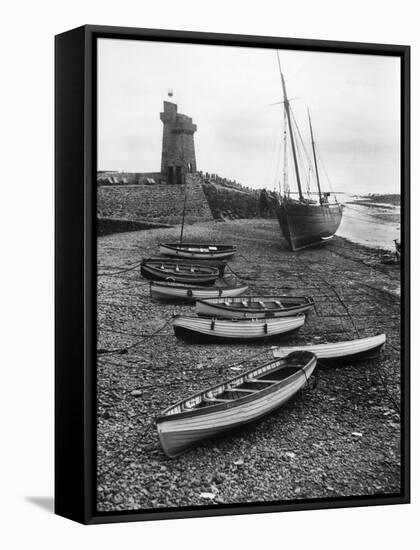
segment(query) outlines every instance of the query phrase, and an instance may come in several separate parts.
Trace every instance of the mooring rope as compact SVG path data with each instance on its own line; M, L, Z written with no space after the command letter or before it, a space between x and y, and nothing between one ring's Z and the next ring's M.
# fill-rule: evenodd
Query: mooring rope
M132 266L109 273L98 273L97 275L98 277L103 276L114 276L123 273L131 271L135 269L141 265L141 262L138 262ZM111 269L117 269L125 266L114 266L116 267Z
M166 327L170 322L169 318L162 326L152 333L142 334L140 339L129 345L123 348L119 348L110 350L100 348L96 351L98 355L113 354L113 353L120 354L126 354L130 350L139 345L143 340L145 338L153 337Z

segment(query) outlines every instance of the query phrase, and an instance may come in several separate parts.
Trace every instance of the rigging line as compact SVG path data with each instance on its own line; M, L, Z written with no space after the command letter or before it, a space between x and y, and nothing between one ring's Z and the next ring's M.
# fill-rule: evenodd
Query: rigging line
M325 165L323 159L323 158L319 151L319 148L317 148L317 157L319 160L322 168L326 177L330 192L332 192L337 203L337 198L336 193L335 193Z
M314 168L312 159L307 151L301 134L295 117L293 111L292 112L293 119L304 151L306 156L309 168L309 179L310 177L310 173L311 171L314 175ZM314 142L312 140L314 152L314 156L316 150L317 156L319 159L319 154L318 147L316 147ZM331 182L329 182L329 187L332 192L333 192ZM321 197L320 194L321 192L319 187L319 189L319 197L321 201ZM309 182L308 189L309 194L310 192L310 184ZM319 178L318 181L318 187L320 186L319 183Z
M281 180L280 171L281 160L283 160L283 191L286 192L287 182L287 116L285 108L283 111L283 138L279 144L279 152L278 163L276 173L276 178L278 182L278 191L281 195Z
M353 317L351 314L347 305L343 300L333 285L331 284L319 274L318 270L313 270L312 268L312 271L316 273L321 280L332 290L341 304L345 309L350 320L359 338L361 337L360 334L359 330L356 323L355 322Z
M273 170L275 169L276 155L278 134L277 129L277 119L273 117L270 117L270 125L267 129L267 132L265 138L265 144L264 149L266 156L267 160L266 167L266 172L265 181L271 181L273 174ZM274 131L274 124L276 124L276 131Z
M309 167L311 166L309 157L305 148L300 131L295 118L292 110L291 110L293 126L297 132L298 138L296 141L296 149L302 169L307 189L307 193L309 193L308 188L309 190L309 185L308 176L305 165L304 160L304 156L306 156L306 161ZM303 153L301 152L303 148Z
M275 169L274 178L274 190L276 190L277 183L279 180L280 169L281 159L281 144L280 142L279 147L280 151L277 157L277 161Z
M305 178L306 190L306 191L309 196L310 192L310 185L309 170L307 173L306 168L305 170L301 170L301 174L303 171L303 177ZM298 140L296 143L296 148L299 159L302 167L304 166L304 157L302 153L301 146L301 145Z
M294 114L293 110L291 110L291 112L295 127L298 133L299 138L303 148L309 166L312 167L312 161L310 156L306 149L300 130L295 117Z

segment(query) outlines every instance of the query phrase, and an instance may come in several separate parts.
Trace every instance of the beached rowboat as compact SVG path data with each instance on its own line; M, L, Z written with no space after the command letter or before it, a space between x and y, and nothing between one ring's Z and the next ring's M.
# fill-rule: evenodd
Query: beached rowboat
M157 418L157 429L163 450L171 458L175 457L206 438L212 437L231 429L256 420L268 414L282 405L297 393L306 383L316 366L316 358L314 354L306 352L294 353L283 359L275 360L233 378L222 384L211 387L164 410Z
M307 311L314 306L314 302L312 298L308 297L272 296L241 296L237 298L225 298L221 297L201 300L197 300L196 305L196 311L199 316L226 318L255 318L278 317L286 317L296 315Z
M215 297L232 297L241 295L249 289L246 284L234 282L227 279L218 279L214 286L199 286L186 284L167 282L150 282L150 294L153 299L169 301L172 300L184 300L191 299L191 300Z
M160 253L165 255L196 259L224 259L231 258L236 252L236 246L228 244L190 243L179 242L177 243L162 243L159 245Z
M178 338L187 338L196 341L200 340L221 341L235 341L242 340L246 341L273 338L300 328L305 323L305 315L302 314L294 317L258 319L219 319L180 315L175 316L173 323L175 334Z
M143 260L141 264L141 274L147 279L186 283L193 284L211 284L219 277L219 268L210 266L206 267L201 265L185 264L162 259L159 263L154 260Z
M172 258L168 261L173 262L178 264L199 266L206 267L217 267L219 270L219 276L223 278L227 264L227 260L210 259L202 260L197 260L185 258ZM147 262L150 263L161 264L162 260L167 263L168 258L156 257L147 258Z
M314 344L298 346L292 346L276 347L273 351L273 356L279 358L284 357L292 352L299 351L306 351L314 353L317 356L319 365L343 364L360 360L364 360L376 358L386 341L386 334L380 334L380 335L353 340L334 343L320 344Z

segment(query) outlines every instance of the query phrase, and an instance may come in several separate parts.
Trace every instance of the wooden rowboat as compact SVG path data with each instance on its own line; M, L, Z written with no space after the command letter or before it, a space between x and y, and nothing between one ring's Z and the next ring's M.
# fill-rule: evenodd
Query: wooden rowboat
M223 297L232 297L241 295L248 290L248 286L242 283L238 283L226 278L221 279L217 279L216 283L212 286L199 286L186 284L167 282L150 282L150 294L153 299L168 301L185 300L189 299L192 301L199 298L209 298L218 296Z
M147 279L194 284L211 284L219 277L219 268L210 266L206 267L200 265L188 264L184 264L163 259L157 263L155 261L143 260L141 264L141 274Z
M298 329L304 324L306 316L302 314L294 317L259 319L219 319L180 315L175 315L173 323L175 334L178 338L183 338L190 339L194 341L204 340L217 341L246 341L273 338Z
M350 363L355 361L373 359L378 357L380 351L386 341L386 334L380 334L380 335L353 340L334 343L320 344L313 344L298 346L292 346L276 347L273 351L273 356L279 358L284 357L292 352L299 351L306 351L314 353L318 359L319 365L326 365Z
M307 297L271 296L241 296L238 298L226 298L220 297L208 299L197 300L196 305L196 311L199 316L203 316L225 318L255 318L278 317L286 317L291 316L308 311L314 304L313 298Z
M209 259L197 260L185 258L171 258L170 261L178 264L199 266L206 267L217 267L219 270L219 276L222 277L224 276L226 265L227 267L227 260ZM160 265L163 261L167 263L168 259L162 259L162 257L152 257L145 260L149 263L154 263Z
M306 383L316 366L316 358L314 354L306 352L299 352L250 370L223 383L207 389L179 402L163 411L157 418L157 429L163 451L171 458L175 457L203 440L226 431L256 420L268 414L282 405L297 393Z
M190 243L179 242L177 243L162 243L159 245L160 253L165 255L196 259L206 259L210 258L215 259L224 259L231 258L236 252L236 246L228 244Z

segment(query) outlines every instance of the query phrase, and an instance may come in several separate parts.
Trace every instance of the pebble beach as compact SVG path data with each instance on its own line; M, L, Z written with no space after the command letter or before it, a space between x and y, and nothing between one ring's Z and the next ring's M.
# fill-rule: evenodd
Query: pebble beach
M314 382L273 414L253 424L206 442L175 459L169 459L162 451L153 421L156 415L171 404L206 387L226 380L272 357L273 341L247 344L192 344L176 339L172 326L173 314L194 312L194 305L155 302L150 299L149 282L141 277L138 263L144 258L158 255L158 243L176 241L179 236L179 226L98 236L97 349L97 507L99 512L178 508L182 507L331 498L399 493L401 485L400 428L401 372L400 345L400 265L382 262L383 252L337 237L326 246L294 253L289 251L282 240L277 220L270 219L246 220L210 221L186 226L185 233L189 241L231 242L237 245L238 252L229 263L231 274L240 276L254 294L310 295L315 299L315 306L300 331L279 339L279 344L324 343L386 333L387 342L378 359L339 367L315 369Z

